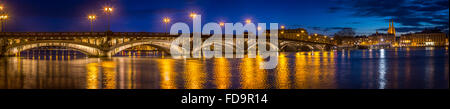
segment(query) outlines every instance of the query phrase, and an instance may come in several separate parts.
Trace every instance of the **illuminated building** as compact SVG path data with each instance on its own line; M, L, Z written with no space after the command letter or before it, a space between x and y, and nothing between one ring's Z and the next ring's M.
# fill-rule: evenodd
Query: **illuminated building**
M331 38L325 35L319 34L313 33L315 34L309 34L308 36L308 32L304 29L302 28L299 28L295 29L283 29L279 30L279 36L280 38L293 39L305 41L315 42L322 43L331 43Z
M421 32L406 34L402 35L400 38L400 46L412 47L431 46L448 46L448 42L445 33L440 32L440 30L434 29L428 29Z
M395 34L391 34L387 33L389 34L375 33L377 34L373 34L369 36L368 37L369 43L374 46L390 46L394 45L396 40L395 39Z
M391 19L389 23L389 27L387 33L389 34L393 34L395 36L396 33L395 30L393 19Z
M363 46L380 47L396 47L398 46L398 42L397 42L395 34L396 34L394 25L393 20L390 20L389 25L389 27L387 31L387 35L386 33L378 33L378 31L374 34L370 35L366 37L357 37L354 40L357 46L358 45Z

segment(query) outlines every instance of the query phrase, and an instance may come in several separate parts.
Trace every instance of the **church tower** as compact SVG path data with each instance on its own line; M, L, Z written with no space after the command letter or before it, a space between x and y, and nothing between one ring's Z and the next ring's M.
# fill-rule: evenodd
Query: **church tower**
M389 22L388 34L394 34L395 35L396 34L393 20L392 18Z

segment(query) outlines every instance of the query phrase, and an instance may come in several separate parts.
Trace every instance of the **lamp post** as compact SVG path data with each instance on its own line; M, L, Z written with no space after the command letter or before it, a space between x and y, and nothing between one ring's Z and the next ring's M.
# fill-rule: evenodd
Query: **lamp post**
M104 8L104 12L105 12L107 16L108 26L108 32L111 31L110 26L111 26L110 22L110 18L112 14L113 8L111 7L106 7Z
M8 15L6 14L2 14L4 15L0 15L1 31L2 32L6 31L5 30L6 24L5 26L6 22L7 18L8 20Z
M168 32L168 24L169 24L171 19L167 17L165 17L164 19L163 17L163 22L165 26L165 32L163 33L167 34Z
M1 27L0 32L4 32L5 29L3 28L7 27L4 25L7 23L5 23L8 17L9 16L5 13L4 8L4 7L2 4L0 7L0 29Z
M96 16L94 15L90 15L89 14L88 19L90 21L91 31L91 35L94 31L94 28L93 23L96 18Z

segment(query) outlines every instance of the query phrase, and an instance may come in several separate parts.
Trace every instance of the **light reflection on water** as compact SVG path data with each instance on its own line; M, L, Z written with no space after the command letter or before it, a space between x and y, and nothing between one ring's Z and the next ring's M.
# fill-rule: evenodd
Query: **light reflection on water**
M268 70L259 69L259 63L265 60L260 57L254 58L230 59L222 58L177 60L166 57L124 57L102 58L85 58L71 59L60 58L53 59L6 57L0 59L0 89L341 89L381 89L404 88L448 88L448 51L444 49L399 49L369 50L337 51L280 53L277 68Z

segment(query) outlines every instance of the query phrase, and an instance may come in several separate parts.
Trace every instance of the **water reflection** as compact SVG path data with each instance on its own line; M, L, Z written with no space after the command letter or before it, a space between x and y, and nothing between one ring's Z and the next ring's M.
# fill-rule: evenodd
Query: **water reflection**
M217 89L228 89L230 87L231 83L231 76L230 67L227 59L225 58L215 58L215 62L214 69L215 67L214 74L215 84Z
M381 49L380 51L380 55L379 70L378 69L379 75L378 81L379 85L379 89L384 89L386 84L386 80L385 78L387 66L386 65L385 53L384 49Z
M190 60L186 60L186 64L185 71L183 72L185 76L184 75L185 81L185 88L188 89L202 89L205 83L206 79L206 77L205 79L206 74L203 70L203 65L201 61L199 60L194 59Z
M90 63L86 65L87 73L86 79L87 81L87 87L85 88L90 89L99 89L99 78L98 71L99 73L98 67L98 63Z
M280 53L278 66L277 69L276 78L277 76L276 81L276 85L278 89L289 89L290 87L290 80L289 78L290 76L287 59L284 53Z
M176 89L177 87L175 83L176 72L174 72L173 68L175 67L173 66L174 60L166 59L160 59L162 60L158 60L158 65L160 72L161 78L160 85L161 89Z
M115 89L116 87L117 80L116 79L116 73L115 69L116 67L116 63L112 61L105 61L101 63L102 69L103 69L102 82L103 82L102 85L104 89Z
M255 57L257 58L241 58L242 62L239 69L241 70L240 74L241 80L241 89L263 89L269 87L266 83L266 71L258 68L258 67L263 60L260 56Z
M232 88L249 89L325 89L348 88L386 89L395 88L448 88L448 55L447 50L438 48L424 49L399 48L399 49L338 51L323 51L288 53L280 53L277 68L268 70L259 69L259 64L266 60L260 57L254 58L230 59L225 58L176 60L168 58L156 57L141 57L137 56L127 57L99 58L76 58L72 55L65 55L39 56L27 55L34 58L26 58L23 54L19 57L5 57L0 59L0 89L7 89L228 89Z

